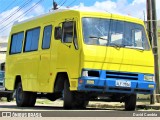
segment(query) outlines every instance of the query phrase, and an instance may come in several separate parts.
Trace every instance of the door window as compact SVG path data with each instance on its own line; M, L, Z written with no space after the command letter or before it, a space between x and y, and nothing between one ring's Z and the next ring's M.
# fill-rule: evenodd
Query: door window
M75 49L78 49L78 44L77 37L76 26L75 22L71 21L69 22L65 22L63 23L63 27L62 34L63 32L62 38L62 42L65 43L72 43L72 40L75 47Z

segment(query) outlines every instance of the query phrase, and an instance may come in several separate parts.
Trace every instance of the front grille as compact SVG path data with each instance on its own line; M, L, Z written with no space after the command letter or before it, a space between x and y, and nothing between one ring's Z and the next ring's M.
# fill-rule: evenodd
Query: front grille
M136 92L143 92L150 93L151 91L150 90L138 89L133 90Z
M131 91L131 89L129 88L120 88L110 87L109 90L116 90L127 91Z
M85 85L85 88L96 89L105 89L105 87L103 86L97 86Z
M138 74L131 73L117 72L106 71L106 78L114 79L118 79L129 80L138 80Z

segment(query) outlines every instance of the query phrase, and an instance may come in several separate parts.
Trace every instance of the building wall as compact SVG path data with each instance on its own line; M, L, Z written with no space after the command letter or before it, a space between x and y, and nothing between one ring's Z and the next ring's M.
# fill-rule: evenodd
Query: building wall
M5 63L6 57L6 52L5 52L7 49L7 40L8 42L7 38L8 40L7 36L0 36L0 70L3 69L3 63ZM2 64L2 65L1 66L1 64Z

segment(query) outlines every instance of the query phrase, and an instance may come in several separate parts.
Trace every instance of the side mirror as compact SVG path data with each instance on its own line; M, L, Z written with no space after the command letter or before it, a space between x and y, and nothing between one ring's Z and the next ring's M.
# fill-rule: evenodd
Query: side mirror
M54 36L56 40L62 39L62 31L61 27L55 27L55 31Z

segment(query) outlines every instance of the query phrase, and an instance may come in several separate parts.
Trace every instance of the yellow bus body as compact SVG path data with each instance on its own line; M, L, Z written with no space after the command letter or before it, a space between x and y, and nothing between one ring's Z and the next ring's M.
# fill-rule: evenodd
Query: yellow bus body
M47 93L53 93L55 85L56 78L58 73L65 72L67 73L70 83L70 90L74 91L78 90L78 80L82 73L82 69L86 68L88 69L101 70L116 71L134 73L154 74L154 62L152 50L138 50L127 48L117 48L110 46L102 46L88 45L84 43L82 29L82 17L88 17L110 19L124 21L139 24L144 26L143 21L131 17L114 14L99 12L90 12L74 10L60 10L60 11L47 14L43 16L37 17L33 19L18 23L13 26L10 35L8 43L8 48L6 58L6 73L5 78L6 82L5 85L8 90L14 90L16 86L16 79L20 76L22 83L23 91L27 91ZM25 43L23 39L23 46L21 52L17 54L10 55L9 51L10 51L11 40L13 34L18 33L24 31L24 39L26 31L38 27L40 28L40 33L38 47L37 51L28 52L24 52L24 45ZM59 40L55 40L54 35L56 25L57 26L61 26L63 22L68 21L72 21L72 20L76 21L76 26L78 42L78 49L77 51L72 43L63 43ZM43 30L45 25L52 25L53 29L52 30L51 43L49 49L42 49Z

